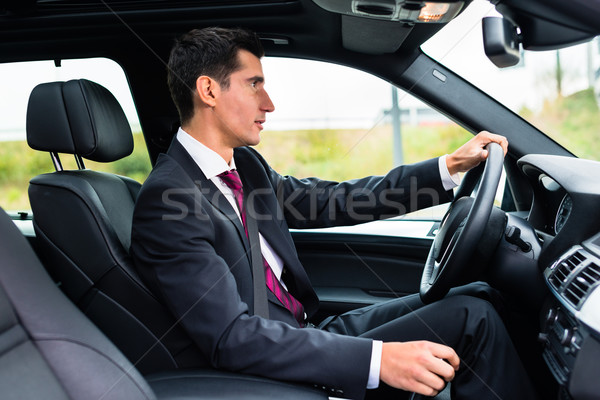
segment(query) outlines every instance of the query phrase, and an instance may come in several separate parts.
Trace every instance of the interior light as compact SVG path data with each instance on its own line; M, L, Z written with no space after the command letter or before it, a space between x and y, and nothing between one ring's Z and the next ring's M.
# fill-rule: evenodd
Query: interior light
M442 3L426 2L424 6L421 9L419 15L417 19L418 22L446 22L450 20L456 16L463 6L463 2L449 3Z

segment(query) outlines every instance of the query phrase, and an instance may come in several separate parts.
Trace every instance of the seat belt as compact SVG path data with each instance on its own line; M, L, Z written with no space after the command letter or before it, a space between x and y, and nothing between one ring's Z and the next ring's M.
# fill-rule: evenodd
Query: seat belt
M265 276L263 260L260 244L259 235L256 221L250 213L246 213L246 221L250 246L252 266L253 286L253 295L254 299L253 310L253 314L268 319L269 317L267 294L267 288L265 280Z

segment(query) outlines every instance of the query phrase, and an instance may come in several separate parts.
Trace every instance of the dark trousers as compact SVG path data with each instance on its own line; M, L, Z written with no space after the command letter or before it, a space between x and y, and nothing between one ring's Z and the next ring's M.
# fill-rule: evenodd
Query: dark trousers
M417 294L358 309L324 321L319 328L332 332L381 340L385 342L425 340L444 344L453 348L461 359L460 367L451 386L452 399L500 399L511 400L524 399L531 400L537 397L502 321L495 309L501 305L493 292L484 290L482 286L470 285L453 291L445 298L433 304L424 305ZM408 398L409 393L394 389L380 382L380 388L367 391L367 398L385 399L389 398L400 399ZM487 299L476 298L473 294Z

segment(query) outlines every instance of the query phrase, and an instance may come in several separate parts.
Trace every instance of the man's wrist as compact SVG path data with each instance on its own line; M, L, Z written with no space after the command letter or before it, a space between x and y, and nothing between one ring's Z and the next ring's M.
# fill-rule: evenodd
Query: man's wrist
M445 159L446 167L450 175L452 176L458 173L456 166L456 164L453 159L452 154L446 154L445 156L446 158Z
M448 168L447 161L448 155L443 155L438 160L439 170L442 183L444 190L448 191L454 188L460 184L460 178L458 174L459 173L451 174Z

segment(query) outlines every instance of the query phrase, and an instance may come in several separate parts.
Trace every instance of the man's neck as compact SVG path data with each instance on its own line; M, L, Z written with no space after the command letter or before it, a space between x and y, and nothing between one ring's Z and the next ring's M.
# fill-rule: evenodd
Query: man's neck
M221 156L225 161L230 166L233 155L233 148L230 147L224 144L219 140L219 136L205 129L196 129L191 125L186 125L181 128L192 137Z

